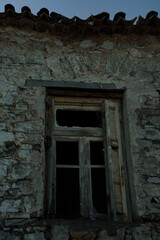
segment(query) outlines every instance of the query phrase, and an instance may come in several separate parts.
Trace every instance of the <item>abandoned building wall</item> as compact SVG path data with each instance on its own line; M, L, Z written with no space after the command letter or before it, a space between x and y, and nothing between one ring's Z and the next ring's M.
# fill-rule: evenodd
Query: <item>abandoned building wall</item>
M108 237L105 229L98 233L85 239L124 239L125 234L127 239L151 239L156 240L160 234L160 227L157 223L160 218L160 151L159 147L160 141L160 109L159 100L160 80L160 37L148 35L143 36L134 34L126 36L119 35L96 37L91 39L67 41L51 35L17 30L10 27L0 30L0 239L12 239L16 240L25 239L48 239L54 234L54 240L70 238L65 226L53 227L52 232L49 236L47 224L38 220L34 224L32 219L43 218L44 212L45 178L45 148L44 144L45 136L45 106L46 88L38 86L26 86L26 80L55 81L66 81L88 83L109 84L115 89L125 88L123 101L124 125L127 143L126 151L128 166L128 174L130 183L131 201L134 215L140 219L142 224L135 227L121 228L118 237ZM155 221L155 225L149 225L151 220Z

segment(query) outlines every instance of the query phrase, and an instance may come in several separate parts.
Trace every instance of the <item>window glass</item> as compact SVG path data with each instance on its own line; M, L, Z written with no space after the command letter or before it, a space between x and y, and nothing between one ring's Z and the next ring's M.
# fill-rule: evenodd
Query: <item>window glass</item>
M57 168L56 175L57 175L56 180L57 178L57 185L56 190L57 188L56 197L56 214L57 218L76 218L80 216L80 203L79 184L79 169L71 168Z
M68 142L61 141L57 141L56 144L56 164L59 165L63 164L64 165L77 165L79 164L78 149L78 142L72 142L68 141Z
M91 165L104 165L104 148L102 140L101 142L99 141L91 141L90 144L90 153L91 161Z
M107 209L106 192L105 169L103 168L92 168L91 170L92 188L92 198L93 210L92 208L93 214L98 214L98 213L102 214L106 214L107 213Z
M102 128L102 121L101 112L99 111L91 111L73 110L67 110L57 109L56 114L56 122L58 126L75 127L97 127Z

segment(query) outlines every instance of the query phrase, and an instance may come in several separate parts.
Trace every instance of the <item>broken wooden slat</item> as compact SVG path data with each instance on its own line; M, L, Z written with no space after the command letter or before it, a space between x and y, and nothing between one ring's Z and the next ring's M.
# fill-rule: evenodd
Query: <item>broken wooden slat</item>
M105 128L104 135L105 154L106 173L107 173L106 177L107 185L107 193L109 201L109 209L110 215L113 221L115 221L117 220L116 211L116 205L114 193L114 189L113 174L113 165L112 156L111 137L111 132L114 130L111 130L110 114L109 109L109 103L106 99L104 102L104 130Z
M114 194L116 206L116 210L117 216L120 214L124 216L125 219L127 219L127 209L126 194L124 176L124 168L122 148L121 134L120 117L118 103L110 101L108 102L109 120L111 129L110 133L112 154L112 165L114 189Z

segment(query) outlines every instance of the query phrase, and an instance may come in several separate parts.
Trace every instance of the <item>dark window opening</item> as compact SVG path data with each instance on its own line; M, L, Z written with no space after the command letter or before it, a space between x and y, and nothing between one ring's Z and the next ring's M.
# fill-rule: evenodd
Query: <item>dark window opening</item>
M79 184L79 169L57 168L57 182L56 201L56 217L59 218L76 218L80 217L80 203Z
M103 142L91 141L90 144L90 151L91 165L104 165L104 149Z
M47 164L47 171L46 179L50 182L47 186L47 193L50 195L46 197L47 209L48 213L53 214L54 218L63 219L72 219L79 218L96 220L105 219L118 222L122 215L127 221L128 214L127 201L128 189L125 185L127 181L125 177L127 163L123 155L123 148L125 149L123 138L121 117L122 107L122 101L117 94L104 92L103 94L98 93L90 91L86 93L70 89L70 90L61 89L59 94L55 92L58 90L53 90L55 95L53 97L51 93L47 96L46 107L46 135L50 137L52 144L46 145L46 155L48 159ZM131 213L129 209L129 217Z
M102 128L102 119L101 112L99 111L91 111L73 110L65 110L57 109L56 114L56 122L58 126L75 127L95 127Z
M93 208L92 210L95 215L99 213L100 214L107 214L107 208L106 195L105 170L104 168L96 169L98 168L92 168L91 170L92 188L92 200Z
M78 142L67 142L57 141L56 144L56 164L59 165L77 165L79 164L78 149Z

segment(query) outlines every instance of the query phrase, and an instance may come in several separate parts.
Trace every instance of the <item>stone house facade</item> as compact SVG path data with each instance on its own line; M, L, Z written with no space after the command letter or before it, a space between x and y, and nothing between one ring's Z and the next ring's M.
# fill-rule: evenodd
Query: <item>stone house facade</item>
M149 12L145 18L139 17L135 25L135 19L127 21L124 13L117 13L112 22L109 18L109 14L105 13L90 17L85 20L76 17L69 19L53 12L49 15L48 9L41 9L36 16L32 14L29 8L23 7L21 13L16 13L13 6L6 4L4 12L0 13L0 239L27 240L96 240L128 240L149 239L156 240L160 239L160 97L160 21L156 12Z

